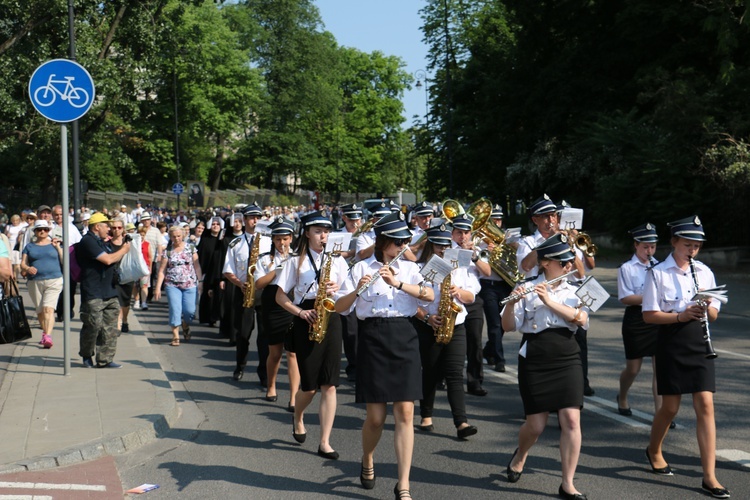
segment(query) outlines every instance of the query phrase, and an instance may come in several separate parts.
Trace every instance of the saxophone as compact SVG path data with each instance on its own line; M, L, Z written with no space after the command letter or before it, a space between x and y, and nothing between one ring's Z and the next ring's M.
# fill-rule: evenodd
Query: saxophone
M333 254L329 254L328 259L321 271L316 298L314 305L314 309L317 315L317 321L310 325L309 334L309 340L321 343L325 337L331 313L333 313L335 308L335 301L327 296L327 289L326 284L330 279L331 268L333 260Z
M255 288L254 273L256 269L260 246L261 234L255 234L249 256L245 291L244 292L243 308L250 308L254 306L255 294Z
M441 285L441 291L437 315L442 319L441 326L435 330L436 342L440 344L448 344L452 339L457 315L464 309L454 302L450 294L451 282L451 274L449 273L444 279Z

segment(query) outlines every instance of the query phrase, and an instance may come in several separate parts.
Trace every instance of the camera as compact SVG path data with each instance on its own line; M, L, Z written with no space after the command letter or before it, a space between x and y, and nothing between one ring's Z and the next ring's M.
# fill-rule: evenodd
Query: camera
M123 239L124 243L128 243L132 241L132 239L131 235L127 234L123 237Z

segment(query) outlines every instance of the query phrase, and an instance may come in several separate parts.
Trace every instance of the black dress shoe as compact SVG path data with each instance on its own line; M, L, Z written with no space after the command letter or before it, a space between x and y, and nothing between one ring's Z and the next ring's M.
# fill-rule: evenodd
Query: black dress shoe
M627 407L627 408L620 407L619 402L619 393L616 397L616 400L618 408L618 412L620 415L627 416L632 416L632 412L631 408Z
M559 496L565 499L570 500L587 500L587 499L586 495L578 493L572 494L574 493L566 493L561 484L558 491Z
M364 465L361 465L360 481L362 485L365 489L370 490L375 487L375 479L374 468L365 468ZM365 476L372 476L371 480L365 477Z
M236 381L240 381L243 377L244 373L243 370L238 368L233 373L233 379Z
M287 413L288 412L294 413L295 407L290 403L289 403L286 409Z
M669 429L674 429L676 428L676 424L673 420L671 423L670 421Z
M502 373L506 372L506 368L504 364L497 363L495 366L495 371L498 372L502 372Z
M706 491L710 494L715 498L730 498L730 494L729 490L725 488L719 487L714 488L708 487L705 481L702 481L702 489Z
M593 396L595 393L595 391L588 385L587 384L584 388L584 395L587 396Z
M397 500L407 499L411 499L410 490L405 489L403 490L399 490L398 487L398 483L394 486L394 490L395 498Z
M295 441L301 444L305 442L306 440L306 432L304 433L299 433L299 434L295 432L294 421L294 416L293 418L293 430L292 434Z
M658 468L654 467L652 460L649 453L648 446L645 451L647 458L652 469L652 472L658 475L662 475L669 476L674 475L668 463L667 466L662 468Z
M468 393L473 395L483 397L481 396L486 396L489 392L480 386L477 387L471 388L468 389Z
M472 425L468 425L467 427L457 429L457 437L460 439L465 439L478 433L477 427Z
M327 459L332 460L337 460L339 457L339 453L334 450L335 451L327 452L323 452L319 445L319 447L317 453L320 456Z
M427 425L418 425L417 427L420 431L427 432L431 432L434 430L434 426L433 424L429 424Z
M522 475L523 471L516 471L511 468L511 465L518 451L518 448L516 448L509 462L506 470L509 483L515 483L519 481Z
M274 395L272 396L266 395L265 398L266 401L271 402L276 402L278 397L276 396L278 395Z

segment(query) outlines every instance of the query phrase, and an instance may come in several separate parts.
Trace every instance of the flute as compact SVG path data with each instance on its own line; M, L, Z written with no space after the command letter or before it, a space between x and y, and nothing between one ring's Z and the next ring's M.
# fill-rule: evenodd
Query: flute
M534 287L523 290L522 292L511 293L509 296L501 300L501 304L505 304L512 301L522 297L534 291ZM544 281L543 284L548 285L552 285L577 272L575 269L558 277L551 280Z
M356 294L357 298L382 276L380 274L378 271L369 282L362 286L357 290ZM388 265L389 266L401 258L405 252L410 248L406 245L394 258Z
M699 299L698 304L702 306L704 310L701 320L701 325L703 329L706 353L705 356L708 359L713 359L718 356L713 347L711 337L709 326L707 308L707 303ZM688 256L689 265L696 290L696 295L699 291L699 287L696 270L693 257Z

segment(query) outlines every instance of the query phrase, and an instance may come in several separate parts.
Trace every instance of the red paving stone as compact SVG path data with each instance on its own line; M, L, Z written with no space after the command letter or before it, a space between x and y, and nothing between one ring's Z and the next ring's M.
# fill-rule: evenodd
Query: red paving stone
M106 487L106 491L92 491L41 489L7 488L0 488L0 498L4 495L27 495L46 496L56 500L122 500L125 496L120 478L113 457L105 457L100 459L79 464L40 471L31 471L16 473L0 474L0 482L52 483L57 484L71 484L102 485Z

